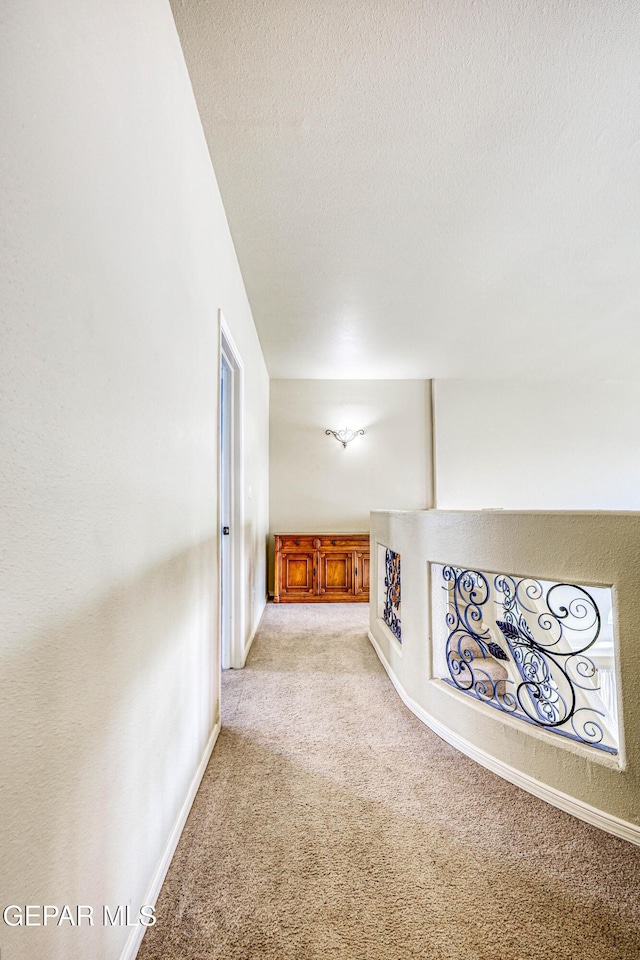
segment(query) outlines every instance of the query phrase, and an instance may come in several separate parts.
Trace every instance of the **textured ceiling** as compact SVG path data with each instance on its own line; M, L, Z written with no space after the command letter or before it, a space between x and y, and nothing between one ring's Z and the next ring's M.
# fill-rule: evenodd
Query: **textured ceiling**
M173 0L174 13L266 360L272 377L568 377L637 379L640 350L640 6L636 0L228 0Z

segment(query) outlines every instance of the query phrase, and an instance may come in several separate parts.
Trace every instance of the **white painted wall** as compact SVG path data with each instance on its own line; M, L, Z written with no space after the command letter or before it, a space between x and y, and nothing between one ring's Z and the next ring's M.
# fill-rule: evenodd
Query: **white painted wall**
M144 899L218 718L216 622L217 458L217 308L222 307L246 367L246 528L249 635L259 618L265 595L264 552L268 510L268 379L168 3L163 0L28 1L3 5L0 45L3 258L0 286L2 415L0 463L0 494L3 503L0 737L0 886L3 904L131 904L135 913ZM124 928L8 928L0 922L0 945L11 960L116 960L130 932Z
M597 509L640 510L640 462L637 439L640 420L640 382L613 382L436 380L434 384L436 489L437 507L444 509Z
M270 526L272 534L287 532L368 532L370 510L383 508L424 509L431 504L430 413L430 382L422 380L272 380L270 408ZM338 430L346 426L366 431L345 448L334 438L325 434L327 428Z

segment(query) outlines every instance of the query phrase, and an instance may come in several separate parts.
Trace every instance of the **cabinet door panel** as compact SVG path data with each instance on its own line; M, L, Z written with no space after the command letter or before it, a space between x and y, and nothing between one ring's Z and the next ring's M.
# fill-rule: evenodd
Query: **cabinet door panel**
M356 555L356 594L369 594L370 584L370 560L369 553L360 553L359 551Z
M299 594L312 594L314 590L314 563L312 554L283 554L281 558L281 584L280 593L284 596Z
M354 588L353 575L353 563L352 554L348 552L334 551L320 554L320 585L321 593L326 595L337 594L346 594L353 593Z

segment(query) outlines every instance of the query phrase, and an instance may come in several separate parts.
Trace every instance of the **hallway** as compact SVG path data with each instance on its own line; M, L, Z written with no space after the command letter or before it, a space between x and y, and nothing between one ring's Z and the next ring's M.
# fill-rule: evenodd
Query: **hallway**
M525 957L531 960L631 960L640 956L640 850L581 822L508 784L458 753L421 724L398 699L367 638L367 607L324 603L317 606L268 606L244 671L227 672L223 678L223 728L157 904L158 924L147 932L138 960L409 960L502 960Z

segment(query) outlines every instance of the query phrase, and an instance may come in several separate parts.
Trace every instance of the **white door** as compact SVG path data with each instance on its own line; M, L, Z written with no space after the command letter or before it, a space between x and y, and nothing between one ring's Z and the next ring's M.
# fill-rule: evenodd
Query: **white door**
M232 441L233 419L233 372L223 352L221 359L221 411L220 434L221 456L220 495L220 525L221 591L221 664L223 669L231 666L233 599L232 593L233 579L232 535L233 473Z

